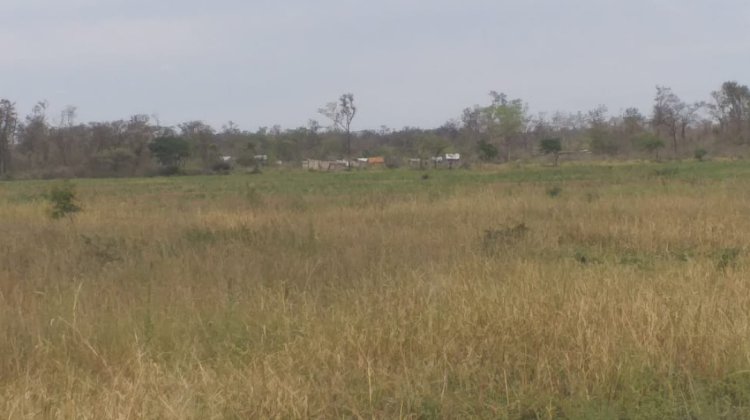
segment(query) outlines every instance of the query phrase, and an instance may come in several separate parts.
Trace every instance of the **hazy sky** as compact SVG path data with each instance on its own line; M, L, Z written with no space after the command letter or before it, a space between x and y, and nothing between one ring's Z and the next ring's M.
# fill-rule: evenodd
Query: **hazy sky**
M279 124L285 127L303 125L311 118L322 119L315 110L345 92L353 92L360 109L355 128L435 126L460 115L462 108L489 102L489 90L502 91L529 102L532 111L587 110L603 102L613 113L631 105L649 111L656 84L669 85L686 101L704 99L726 79L750 83L750 2L743 0L206 0L0 0L0 96L16 101L25 115L37 100L48 99L54 112L69 104L78 106L81 121L124 118L135 113L157 113L165 125L198 118L218 126L231 119L245 128Z

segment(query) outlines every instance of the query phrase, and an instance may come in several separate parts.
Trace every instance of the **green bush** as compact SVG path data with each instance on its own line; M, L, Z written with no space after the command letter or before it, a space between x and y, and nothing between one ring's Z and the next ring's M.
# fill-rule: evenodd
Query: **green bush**
M56 220L65 217L69 218L74 214L81 211L82 209L78 202L77 193L74 185L66 182L62 184L54 186L48 193L46 198L51 203L50 216Z
M559 196L562 192L562 188L556 185L551 187L546 190L546 194L550 197L554 198Z
M220 161L215 163L212 165L212 171L216 173L224 174L228 174L231 171L232 167L230 163L224 161Z

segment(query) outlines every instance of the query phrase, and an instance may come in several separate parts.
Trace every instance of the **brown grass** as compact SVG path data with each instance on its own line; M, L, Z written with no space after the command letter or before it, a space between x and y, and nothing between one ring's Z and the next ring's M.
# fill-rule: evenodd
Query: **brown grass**
M497 184L465 186L442 196L418 193L353 195L347 204L318 194L266 194L249 198L240 191L227 191L215 198L193 198L188 193L156 195L141 181L122 181L131 189L121 194L99 194L96 182L81 189L84 211L71 223L49 220L44 200L4 201L23 187L0 191L0 416L9 419L419 419L442 418L533 419L746 418L750 381L750 266L743 256L750 239L750 199L739 181L714 181L692 186L675 181L665 187L636 187L593 182L585 185L564 184L561 197L548 198L545 185ZM522 222L529 229L507 234Z

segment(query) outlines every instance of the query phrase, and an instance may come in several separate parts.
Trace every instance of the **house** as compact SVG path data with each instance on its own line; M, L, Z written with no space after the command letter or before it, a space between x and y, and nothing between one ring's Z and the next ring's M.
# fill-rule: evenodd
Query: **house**
M446 154L445 156L445 160L449 162L456 162L460 161L460 154L456 153L451 153L453 154Z
M456 163L460 162L460 154L456 153L452 153L450 154L446 154L445 157L449 165L449 169L453 169L453 164Z

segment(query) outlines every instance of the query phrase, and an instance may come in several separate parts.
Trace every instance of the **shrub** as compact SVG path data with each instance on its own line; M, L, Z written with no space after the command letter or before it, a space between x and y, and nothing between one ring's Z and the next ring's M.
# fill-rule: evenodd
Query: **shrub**
M494 160L498 157L499 152L496 146L488 142L484 139L480 139L477 143L476 149L479 155L479 159L485 162L489 162Z
M585 195L585 200L590 203L598 200L601 198L600 194L596 192L587 192Z
M668 167L670 168L657 169L652 172L653 176L661 178L666 178L673 177L679 173L679 168L675 167Z
M251 184L247 184L245 189L244 196L245 199L251 208L255 209L263 207L265 203L263 195L261 191L255 185Z
M694 153L694 158L700 162L702 162L708 153L706 150L701 148L702 149L696 149Z
M46 198L51 203L50 216L56 220L65 217L70 218L72 214L79 212L83 209L81 207L78 203L77 193L74 185L66 182L62 184L54 186L48 193Z
M385 158L385 164L386 168L391 169L396 169L400 168L402 164L402 160L398 157L393 155L386 155Z
M241 154L236 160L237 164L241 166L241 167L248 168L252 166L257 164L256 159L255 161L254 155L251 151Z
M522 239L527 235L530 230L525 223L520 223L514 226L497 229L493 229L485 230L482 242L482 248L487 252L491 253L498 250L500 247L509 245Z
M726 248L721 250L716 253L717 263L717 269L722 271L734 265L738 259L740 255L740 249L736 248Z
M227 174L231 171L232 168L230 162L220 161L215 163L212 166L212 171L216 173Z
M172 176L179 175L182 173L181 169L177 166L167 166L160 169L159 174L162 176Z
M559 196L562 192L562 188L559 186L555 185L555 186L550 187L546 190L546 194L550 197L554 198Z

